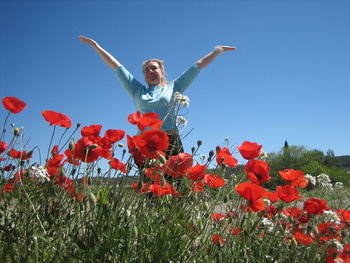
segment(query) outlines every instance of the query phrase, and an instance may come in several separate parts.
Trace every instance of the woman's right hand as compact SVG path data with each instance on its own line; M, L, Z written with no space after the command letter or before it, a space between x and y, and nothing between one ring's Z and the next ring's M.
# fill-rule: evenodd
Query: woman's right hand
M79 37L80 41L89 45L95 48L97 45L97 44L93 39L85 37L85 36L80 35Z

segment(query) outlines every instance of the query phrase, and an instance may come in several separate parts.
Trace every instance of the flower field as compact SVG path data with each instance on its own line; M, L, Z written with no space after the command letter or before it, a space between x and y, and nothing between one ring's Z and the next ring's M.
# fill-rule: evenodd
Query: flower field
M236 147L237 151L246 161L243 174L223 177L226 169L239 165L229 146L218 146L203 159L199 154L201 140L191 151L166 158L165 152L169 146L169 136L160 129L162 122L155 113L142 114L138 112L129 115L127 120L141 131L136 135L126 135L123 129L107 129L102 134L102 126L97 124L72 129L72 120L64 114L52 111L42 111L43 120L55 128L45 158L35 156L40 153L36 148L28 149L21 143L24 136L21 129L7 125L9 118L14 118L26 107L26 103L15 97L6 97L1 100L5 117L0 142L0 236L1 262L276 262L280 263L297 262L350 262L350 219L349 188L324 188L322 184L332 184L324 175L313 177L291 167L272 175L262 152L262 144L246 141ZM277 175L285 182L274 189L268 189L263 185ZM305 189L315 179L319 185L311 191ZM56 135L56 129L61 131L61 136ZM37 164L36 159L45 160ZM126 146L121 142L126 139Z

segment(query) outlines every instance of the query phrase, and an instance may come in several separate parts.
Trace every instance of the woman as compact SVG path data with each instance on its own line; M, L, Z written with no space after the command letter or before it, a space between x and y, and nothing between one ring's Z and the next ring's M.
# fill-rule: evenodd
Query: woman
M176 107L173 106L174 96L175 92L183 93L192 82L198 74L200 70L208 65L220 54L226 51L233 51L237 48L228 46L217 46L214 51L200 59L180 76L172 82L167 82L164 67L164 61L157 59L152 59L148 60L143 63L143 70L144 78L148 88L139 82L124 68L120 62L105 50L94 40L83 36L79 36L81 42L85 43L93 47L106 64L112 68L115 72L122 85L133 99L136 107L142 114L149 112L155 112L159 114L160 118L163 122L161 129L165 131L169 137L169 148L166 153L167 157L183 152L182 144L178 134L178 130L176 126Z

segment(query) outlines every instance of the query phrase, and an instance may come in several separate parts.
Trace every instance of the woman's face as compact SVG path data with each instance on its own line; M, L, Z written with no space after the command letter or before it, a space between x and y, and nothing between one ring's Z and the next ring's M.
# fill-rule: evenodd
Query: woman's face
M151 61L144 65L143 71L145 80L150 87L155 86L160 86L164 74L163 73L158 63L153 61Z

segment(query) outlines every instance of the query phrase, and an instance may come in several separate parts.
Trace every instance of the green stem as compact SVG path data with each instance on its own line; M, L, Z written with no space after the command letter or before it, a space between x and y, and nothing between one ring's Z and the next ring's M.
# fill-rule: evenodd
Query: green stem
M1 141L3 141L5 138L6 129L5 131L6 123L11 113L10 111L9 111L5 119L3 126L1 135L0 140Z
M49 145L47 154L46 161L49 159L49 155L51 147L51 146L54 136L56 128L56 127L55 125L53 131Z

